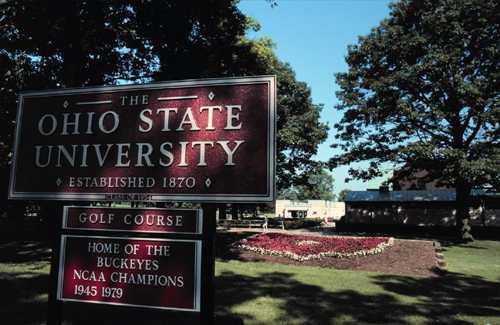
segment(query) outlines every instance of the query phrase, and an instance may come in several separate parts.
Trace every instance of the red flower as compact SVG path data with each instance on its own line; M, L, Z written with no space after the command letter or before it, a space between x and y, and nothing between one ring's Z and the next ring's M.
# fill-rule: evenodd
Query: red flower
M296 235L291 235L275 233L266 233L251 237L238 243L241 248L257 252L262 254L286 256L293 259L298 260L318 259L324 257L349 257L379 253L387 246L392 245L393 239L384 237L327 237Z

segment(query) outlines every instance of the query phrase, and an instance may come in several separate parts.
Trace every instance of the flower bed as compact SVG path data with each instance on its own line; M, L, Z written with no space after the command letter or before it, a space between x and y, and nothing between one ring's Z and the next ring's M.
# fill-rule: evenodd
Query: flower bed
M393 238L381 237L324 237L314 236L292 235L273 233L260 234L241 240L236 243L237 247L264 255L284 256L299 261L305 261L313 259L320 259L325 257L346 258L377 254L381 252L388 246L393 245Z

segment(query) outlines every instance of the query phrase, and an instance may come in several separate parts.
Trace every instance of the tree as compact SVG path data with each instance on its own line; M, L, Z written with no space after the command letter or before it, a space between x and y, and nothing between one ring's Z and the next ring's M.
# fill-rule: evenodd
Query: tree
M148 69L148 59L146 51L139 51L137 46L141 46L134 35L135 21L127 1L113 1L109 0L97 1L38 1L34 0L22 1L9 0L0 2L0 77L0 126L2 130L0 138L1 200L6 202L7 194L8 166L10 162L15 122L17 93L21 90L27 90L82 86L113 83L118 79L124 79ZM10 205L17 207L10 216L20 220L24 210L24 203ZM6 208L5 202L1 207Z
M312 158L317 152L318 146L327 139L328 125L320 121L320 116L323 106L312 102L310 89L306 83L298 81L293 70L289 64L280 61L274 52L274 44L269 38L263 38L252 40L241 38L240 43L241 49L235 59L240 63L235 65L233 73L241 75L262 74L275 74L277 78L277 110L278 114L277 129L277 155L276 159L277 179L277 190L281 191L296 186L305 186L309 191L314 191L314 184L309 183L310 176L321 172L324 165Z
M0 4L0 75L4 78L0 78L0 125L3 131L0 140L0 162L4 168L8 162L11 148L16 108L16 96L18 91L29 89L42 89L107 84L114 83L119 79L126 80L147 71L151 57L145 52L141 42L135 35L136 21L126 1L11 1Z
M352 190L346 189L344 189L340 191L338 195L337 200L339 202L344 202L347 197L348 193Z
M307 184L294 186L281 190L278 195L279 199L298 200L334 200L333 188L333 184L334 180L331 174L327 171L323 169L319 169L318 173L309 175Z
M499 1L477 0L404 0L391 5L390 17L386 19L368 35L360 38L357 44L349 47L346 59L349 68L347 73L338 73L336 78L341 90L336 94L341 102L336 108L344 113L342 120L335 127L337 131L335 146L344 151L330 159L330 167L362 161L370 161L369 167L364 170L350 169L350 175L355 178L366 179L381 175L381 166L388 162L401 166L410 166L409 170L426 170L431 179L437 179L456 190L457 224L462 240L472 240L466 203L473 187L488 184L498 184L500 169L500 98L499 94L500 72L500 5Z
M219 77L228 75L235 63L234 56L240 50L239 41L245 34L250 22L247 18L237 7L237 1L231 0L210 0L202 1L192 0L159 2L155 1L143 0L139 1L130 1L131 7L136 16L137 22L137 33L145 43L147 49L154 55L156 62L156 70L153 76L154 80L165 80L212 77Z
M309 174L313 173L321 165L312 159L317 150L318 144L324 141L327 135L327 126L319 121L322 106L313 104L307 84L297 81L290 66L278 60L273 50L273 43L268 39L249 40L244 36L249 29L259 29L258 23L242 14L234 0L138 1L125 0L85 1L44 1L40 0L18 1L12 0L0 5L0 74L5 77L0 80L0 102L1 108L0 124L4 130L0 137L0 157L5 164L9 161L16 108L16 93L23 89L39 89L133 82L141 82L193 78L274 74L278 75L277 170L278 188L285 188L297 184L306 184Z
M310 174L314 174L321 164L311 158L317 153L318 145L327 139L328 126L319 121L322 106L313 104L310 90L306 83L297 81L294 72L289 64L281 62L275 55L273 42L267 38L251 40L244 36L249 29L259 30L259 23L241 13L233 0L213 0L200 2L194 0L173 2L167 6L158 6L158 2L144 1L137 2L132 6L137 14L138 26L137 32L145 42L155 57L158 69L154 74L154 79L159 81L164 80L192 78L257 75L273 74L277 76L277 109L278 113L277 132L277 189L283 189L297 185L306 185ZM165 23L178 20L176 24ZM178 17L183 17L180 22Z

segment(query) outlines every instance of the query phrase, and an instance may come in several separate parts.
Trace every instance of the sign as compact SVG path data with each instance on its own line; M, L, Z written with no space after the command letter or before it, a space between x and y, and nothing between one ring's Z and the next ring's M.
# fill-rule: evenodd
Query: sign
M61 242L61 253L57 296L59 300L153 308L200 312L201 240L162 239L63 235Z
M195 234L201 234L202 226L202 209L173 209L151 208L120 208L98 207L64 206L63 229L72 229L98 231L118 231L142 233L172 233Z
M13 199L151 201L260 202L273 201L275 194L274 182L275 174L275 117L276 85L274 76L197 80L138 85L27 92L20 94L9 197Z

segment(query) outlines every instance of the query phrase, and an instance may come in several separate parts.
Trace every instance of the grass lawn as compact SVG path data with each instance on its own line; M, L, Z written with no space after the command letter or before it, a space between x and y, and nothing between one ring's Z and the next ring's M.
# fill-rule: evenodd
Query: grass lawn
M479 276L490 281L500 281L500 242L496 241L477 241L467 245L463 245L445 246L445 259L449 265L449 270L453 272L474 276Z
M218 260L216 267L216 282L217 324L370 324L377 323L418 324L436 322L459 324L500 324L500 241L477 241L469 245L459 246L445 246L445 257L450 273L444 277L423 278L354 271L349 271L285 265ZM46 247L38 242L0 243L0 324L39 324L44 322L45 317L48 283L48 262L49 252Z
M349 271L285 265L231 261L219 261L216 266L217 283L217 313L225 323L232 324L368 324L378 323L415 324L438 322L458 324L500 324L500 241L476 241L472 244L455 246L445 246L445 259L448 263L449 274L443 277L423 278L354 271Z
M45 321L48 295L49 269L50 249L39 242L12 242L0 244L0 323L5 325L16 324L40 324Z

